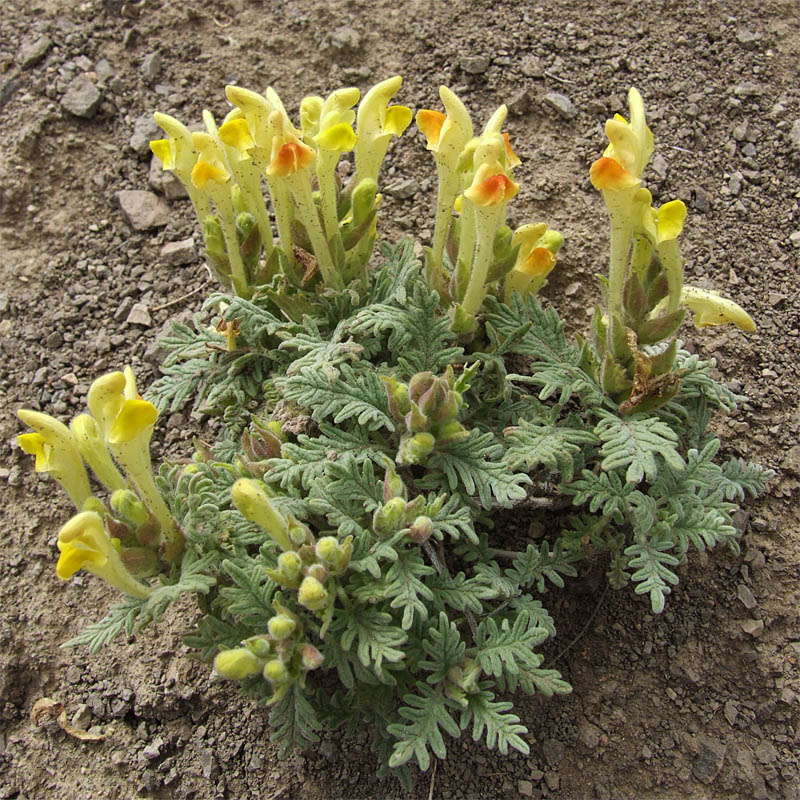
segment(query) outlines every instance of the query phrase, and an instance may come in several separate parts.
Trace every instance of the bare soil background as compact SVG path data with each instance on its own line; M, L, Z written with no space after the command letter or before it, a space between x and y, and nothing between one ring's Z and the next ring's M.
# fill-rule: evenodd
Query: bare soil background
M208 671L180 643L196 612L187 601L159 625L94 657L58 645L104 613L113 593L90 575L62 585L54 574L56 531L69 513L68 503L15 445L17 407L40 408L65 420L79 412L93 377L130 362L145 387L157 373L156 337L170 317L194 313L210 289L188 201L171 198L169 224L134 232L122 216L115 193L128 189L150 190L147 118L157 109L196 123L204 107L226 114L225 83L276 88L290 110L308 93L326 94L340 85L368 86L395 73L406 77L398 102L436 108L439 83L455 88L481 125L502 101L512 106L508 129L523 164L518 171L523 188L511 209L513 223L543 219L566 234L567 244L545 295L580 333L599 294L594 274L605 270L607 227L601 200L588 183L588 166L604 145L603 121L623 108L629 85L643 93L658 148L646 178L657 200L682 197L691 210L683 245L689 281L730 294L757 319L758 332L685 330L687 345L719 360L720 378L750 399L718 427L728 453L760 461L778 471L766 497L745 507L742 553L696 554L660 618L630 592L606 592L592 576L546 598L559 630L549 659L575 687L572 695L552 700L517 697L518 710L530 732L531 756L501 756L467 740L450 743L448 760L421 777L411 798L800 798L800 669L798 497L800 470L798 385L800 209L800 18L796 2L574 2L534 3L193 0L170 2L16 0L5 5L0 27L0 402L2 530L0 600L0 798L390 798L407 796L393 780L377 781L366 737L326 736L317 748L280 762L268 741L267 714L238 696L233 686L210 683ZM434 171L420 135L410 130L389 152L383 235L431 235ZM34 701L44 696L60 699L76 724L109 732L103 743L81 743L52 726L35 727L28 718ZM173 455L191 452L189 433L207 424L184 411L161 419L155 437ZM163 245L193 236L197 246L179 257L162 253Z

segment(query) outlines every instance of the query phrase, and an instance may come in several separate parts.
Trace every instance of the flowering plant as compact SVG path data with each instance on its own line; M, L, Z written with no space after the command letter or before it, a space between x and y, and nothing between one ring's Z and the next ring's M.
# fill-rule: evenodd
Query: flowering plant
M639 93L630 90L630 117L607 121L608 147L589 172L607 205L611 226L610 264L588 339L568 343L561 318L535 297L556 264L565 237L538 221L510 229L505 211L518 192L516 157L500 106L477 136L469 113L454 91L439 89L445 111L419 110L415 118L439 173L433 239L420 264L409 242L375 248L380 207L379 174L391 140L410 126L412 110L390 103L402 86L399 76L375 85L362 99L354 87L302 100L297 128L276 93L226 87L232 109L220 126L206 111L204 132L191 133L178 119L155 115L167 137L150 143L153 151L185 185L203 231L206 262L223 287L203 306L213 319L174 325L162 376L142 399L130 368L99 377L88 390L88 412L65 424L37 411L18 412L33 432L20 435L19 444L64 487L78 511L59 531L57 576L65 580L85 568L125 595L107 616L70 641L97 650L117 635L157 619L182 593L195 593L203 617L185 641L213 665L213 673L269 706L274 739L284 748L314 743L321 728L372 726L379 764L405 781L446 752L445 738L467 730L492 747L528 752L527 731L503 693L565 693L571 689L538 650L557 631L542 599L585 565L602 565L612 588L633 585L659 614L692 547L737 546L736 502L762 491L771 474L757 465L718 457L720 442L707 427L714 412L730 412L738 398L711 377L712 364L681 349L677 335L688 308L697 326L730 322L751 331L754 321L732 301L685 284L679 244L687 209L678 199L655 208L642 178L654 144ZM214 443L196 440L194 455L152 467L148 445L160 412L181 407L193 394L196 409L222 418L222 433ZM352 150L355 168L346 184L337 165ZM547 535L534 541L519 520L541 524Z

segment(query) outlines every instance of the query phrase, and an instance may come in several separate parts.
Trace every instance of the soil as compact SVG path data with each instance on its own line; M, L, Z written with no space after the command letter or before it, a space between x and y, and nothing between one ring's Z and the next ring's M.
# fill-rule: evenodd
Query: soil
M341 0L158 2L11 0L0 21L0 434L6 444L0 468L4 525L0 595L0 798L395 798L800 798L800 669L798 495L800 484L799 336L800 168L800 20L795 2L558 1L548 4ZM663 614L654 618L646 600L586 580L546 598L560 630L548 658L575 687L571 696L516 699L531 745L531 756L500 755L464 738L406 795L392 779L378 780L366 736L326 736L316 748L280 761L268 739L265 713L210 676L180 642L197 612L187 600L158 625L95 656L58 645L104 613L112 591L89 576L61 584L54 575L55 535L69 504L15 445L17 407L39 408L66 420L79 411L92 378L130 363L145 387L158 373L157 335L170 317L193 314L211 288L197 245L180 266L161 254L163 244L199 237L187 200L172 199L168 225L134 232L120 213L116 192L148 189L149 156L132 137L137 120L161 109L193 123L207 106L220 118L227 110L222 86L231 81L260 90L272 84L292 110L306 93L326 94L340 85L368 86L397 72L406 78L399 100L413 107L438 107L437 85L454 87L481 124L501 101L511 104L508 131L524 164L516 171L523 187L510 212L515 223L544 219L568 241L545 295L580 333L599 296L595 274L604 270L607 242L605 211L588 180L588 166L604 146L603 121L623 108L629 85L643 93L658 146L646 179L657 200L682 197L691 210L684 243L688 282L718 289L748 309L759 325L753 335L727 329L685 330L687 345L718 359L720 378L749 399L718 427L727 453L759 461L777 471L766 497L746 504L741 556L722 551L695 555ZM409 131L389 153L383 234L431 236L434 172L420 135ZM102 742L80 742L51 723L36 727L29 718L33 703L42 696L61 700L75 725L108 734ZM171 453L188 454L198 421L185 410L161 419L155 438ZM68 86L81 75L85 119L69 112ZM546 97L554 92L569 98L559 111Z

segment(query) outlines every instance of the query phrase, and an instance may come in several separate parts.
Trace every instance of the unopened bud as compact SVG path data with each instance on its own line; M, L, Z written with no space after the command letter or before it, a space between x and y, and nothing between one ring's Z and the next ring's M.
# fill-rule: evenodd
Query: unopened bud
M406 440L401 446L397 459L398 463L407 464L424 464L430 454L433 450L436 444L436 440L432 434L427 432L421 432Z
M324 657L317 648L310 644L304 644L300 649L301 663L304 670L314 670L321 666L324 660Z
M246 519L256 523L265 530L276 543L285 551L292 551L294 547L289 537L287 521L270 500L260 482L253 479L242 478L235 482L231 490L232 499L237 508Z
M273 650L273 642L267 635L257 635L247 639L243 642L244 646L260 659L265 659L269 657Z
M277 562L279 571L289 579L293 580L300 577L303 567L302 561L297 553L293 551L288 551L281 554L278 558Z
M411 540L419 544L421 544L429 539L433 531L433 522L428 516L418 516L410 527L408 535Z
M442 426L438 431L437 440L441 445L453 444L469 438L470 432L462 424L457 421L452 421Z
M291 675L283 662L278 659L272 659L265 664L263 668L263 677L271 683L278 685L285 684L291 680Z
M400 476L396 472L392 463L388 463L386 467L386 473L383 486L383 498L385 503L393 498L398 497L407 498L407 490L405 484Z
M313 578L322 583L326 581L329 575L329 572L325 565L320 563L316 563L309 566L305 569L305 575Z
M294 619L282 614L271 618L268 623L268 629L271 636L278 641L282 641L291 637L298 627Z
M380 376L386 387L390 410L393 416L400 422L411 408L408 386L398 381L394 377Z
M144 505L135 492L128 489L118 489L111 494L110 503L112 509L135 529L144 524L150 521L150 516Z
M318 540L315 549L317 557L324 562L330 562L334 557L338 547L338 542L335 536L326 536Z
M214 659L214 669L218 675L226 679L239 680L257 675L262 670L260 661L248 648L236 648L220 652Z
M298 595L298 602L302 605L310 610L318 612L326 608L329 601L329 594L321 582L313 576L306 576L303 580L299 588Z
M380 536L389 536L402 528L405 522L406 514L406 501L401 497L395 497L377 509L373 516L373 528L376 534Z

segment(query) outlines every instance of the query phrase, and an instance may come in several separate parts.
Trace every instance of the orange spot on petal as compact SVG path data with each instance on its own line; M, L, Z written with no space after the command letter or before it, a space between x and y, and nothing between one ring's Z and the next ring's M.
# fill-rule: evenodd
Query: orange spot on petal
M641 183L636 176L629 172L617 161L613 158L604 156L593 163L590 169L590 178L594 187L599 190L620 190L633 188Z
M313 162L315 155L312 149L298 142L288 142L281 147L271 162L269 169L269 174L281 177L285 177L291 175L308 166Z
M502 134L505 144L506 154L509 165L512 167L518 166L521 162L521 161L514 151L510 142L510 138L508 133L504 133Z
M467 197L478 205L487 206L497 205L508 201L516 195L519 187L503 173L498 173L487 178L480 183L469 188L464 193Z
M442 128L446 120L446 114L435 110L421 109L416 116L416 123L418 127L426 137L428 149L435 149L439 142L441 135Z
M517 266L517 270L527 275L534 277L542 277L547 275L554 267L556 260L552 252L546 248L542 247L535 247L525 260Z

